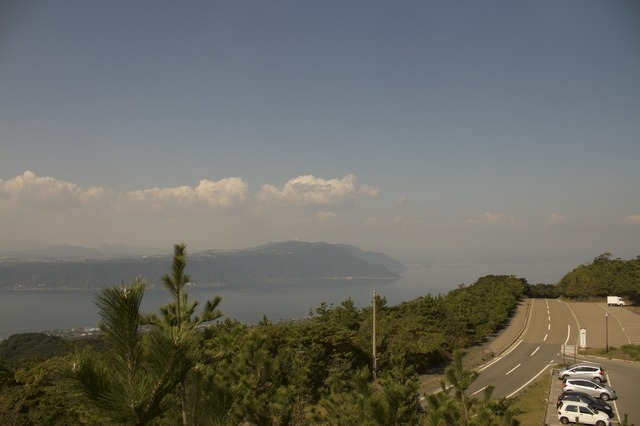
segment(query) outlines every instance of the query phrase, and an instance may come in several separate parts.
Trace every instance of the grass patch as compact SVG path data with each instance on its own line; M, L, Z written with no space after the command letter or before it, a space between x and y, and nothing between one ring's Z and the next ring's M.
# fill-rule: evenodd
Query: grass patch
M511 405L518 414L517 418L522 426L538 426L544 423L546 410L548 404L547 400L551 383L551 374L545 374L524 389L514 398ZM555 400L550 402L555 404Z
M589 348L578 351L582 355L588 355L601 357L611 359L619 359L640 362L640 345L629 344L618 347L609 347L608 352L603 348Z

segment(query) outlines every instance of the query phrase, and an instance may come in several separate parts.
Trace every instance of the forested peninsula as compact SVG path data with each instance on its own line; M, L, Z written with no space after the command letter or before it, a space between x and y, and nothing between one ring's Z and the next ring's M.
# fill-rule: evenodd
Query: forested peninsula
M209 250L190 255L189 269L193 277L198 277L191 285L209 286L259 284L320 279L369 279L396 280L406 268L402 263L382 253L364 251L350 245L289 241L240 250ZM148 278L148 287L158 287L162 285L158 279L171 261L171 255L119 256L107 255L97 251L66 248L13 254L0 258L0 288L11 289L95 289L130 280L139 275Z

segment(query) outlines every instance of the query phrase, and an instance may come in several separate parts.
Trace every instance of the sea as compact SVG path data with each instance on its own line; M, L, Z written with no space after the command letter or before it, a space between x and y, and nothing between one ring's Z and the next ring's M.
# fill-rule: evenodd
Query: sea
M240 286L196 286L187 288L190 301L197 301L202 305L219 294L223 299L218 307L224 318L234 319L244 323L253 323L266 319L274 322L283 320L305 318L324 302L328 305L338 306L350 298L359 309L371 304L374 292L387 300L387 306L392 306L427 295L443 295L463 284L471 285L480 277L488 275L513 275L519 278L525 278L530 284L545 283L554 284L578 265L569 263L485 264L445 264L411 267L402 274L402 278L394 281L378 280L302 280L285 284L259 283ZM96 291L88 290L0 290L0 340L14 334L32 332L53 332L72 329L97 327L100 319L95 302ZM145 313L158 313L159 307L170 302L169 292L162 288L146 289L141 309Z

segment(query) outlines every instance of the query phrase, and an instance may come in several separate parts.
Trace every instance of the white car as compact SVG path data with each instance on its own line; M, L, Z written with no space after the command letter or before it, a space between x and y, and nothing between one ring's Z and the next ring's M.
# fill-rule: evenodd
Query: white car
M568 401L563 401L558 407L558 415L559 421L563 424L574 423L578 423L582 425L609 426L611 425L608 414L604 412L601 412L594 408L590 408L588 404L582 402Z

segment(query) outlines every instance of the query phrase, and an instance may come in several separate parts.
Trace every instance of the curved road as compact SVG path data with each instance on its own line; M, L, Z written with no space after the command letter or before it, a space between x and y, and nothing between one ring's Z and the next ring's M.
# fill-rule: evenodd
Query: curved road
M604 347L608 340L609 346L619 346L629 343L640 344L640 316L624 308L609 307L604 303L569 303L552 299L532 299L527 325L520 337L509 349L478 369L481 374L469 389L468 394L478 396L489 384L495 387L493 397L497 398L514 396L530 383L543 374L549 374L556 365L564 362L571 363L582 360L575 353L580 342L580 329L586 329L586 343L588 347ZM635 402L640 385L640 365L603 359L590 359L602 365L609 377L609 384L616 389L619 399L614 404L615 413L627 413L630 422L638 422L640 418L640 405ZM555 398L560 391L561 382L554 377L549 403L555 409ZM553 421L557 421L557 417L551 416Z

